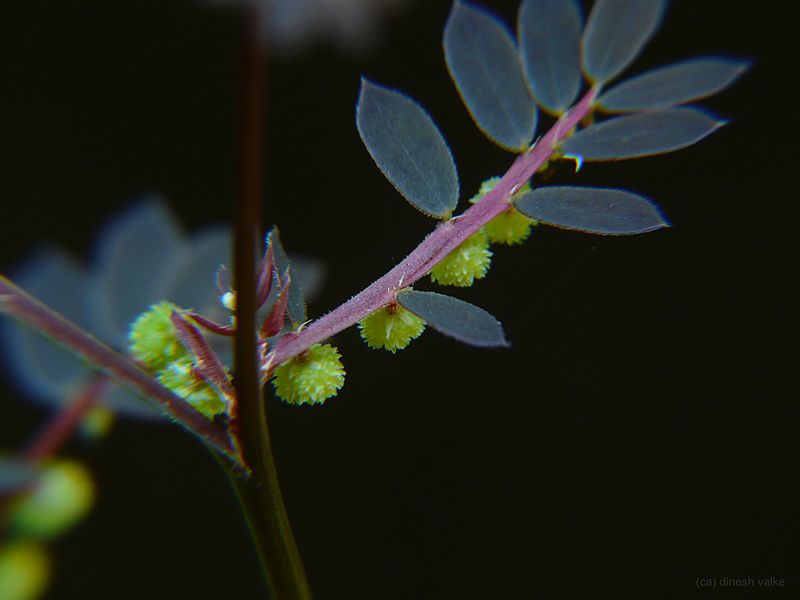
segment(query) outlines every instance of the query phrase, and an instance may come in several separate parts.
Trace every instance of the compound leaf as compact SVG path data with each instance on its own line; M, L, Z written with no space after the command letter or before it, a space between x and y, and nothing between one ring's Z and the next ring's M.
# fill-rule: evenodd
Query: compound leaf
M404 307L421 318L442 334L467 344L480 347L504 347L509 345L505 338L501 324L490 314L484 310L460 299L433 292L425 292L413 290L406 290L397 294L397 301Z
M653 201L643 196L619 189L563 186L541 187L525 194L516 201L515 206L522 213L543 223L562 228L604 235L629 235L643 233L669 226Z
M625 159L671 152L694 144L722 126L725 122L714 119L702 111L692 108L681 107L634 114L607 120L583 129L565 141L562 147L563 154L580 157L587 161L601 161Z
M582 42L582 57L584 71L590 79L596 82L604 82L613 78L625 69L637 56L659 26L666 4L665 0L597 0L589 16Z
M537 111L526 85L517 51L512 37L503 24L485 11L456 0L445 27L444 44L446 63L457 88L468 110L480 129L494 142L506 149L514 151L525 151L534 137L537 121Z
M448 218L457 205L459 191L459 183L455 165L449 148L433 121L419 105L403 94L362 79L361 89L358 101L356 117L358 131L368 151L382 172L403 196L418 209L427 215L439 218Z
M580 44L582 23L580 9L574 0L525 0L520 7L517 26L520 51L527 80L531 91L538 104L551 113L560 114L570 107L576 98L581 85Z
M749 65L748 61L714 57L700 57L648 71L621 83L599 97L597 103L608 112L622 112L648 110L678 105L717 93L732 83L748 69Z

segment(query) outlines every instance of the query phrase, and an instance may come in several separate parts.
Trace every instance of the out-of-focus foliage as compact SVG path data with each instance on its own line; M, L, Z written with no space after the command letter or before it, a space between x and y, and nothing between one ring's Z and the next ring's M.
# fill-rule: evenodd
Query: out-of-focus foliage
M148 197L127 211L113 218L100 236L95 250L96 260L88 267L78 264L59 249L51 247L44 248L18 267L12 276L25 289L116 349L124 351L127 345L128 328L137 315L159 299L170 298L213 316L226 314L218 302L214 276L219 265L229 262L230 237L226 227L215 227L190 236L183 234L162 200L156 197ZM56 406L73 401L89 383L92 370L77 358L35 333L4 319L0 324L0 346L10 374L26 396L39 403ZM120 415L153 418L161 413L128 390L112 384L103 397L103 403Z
M95 487L90 474L86 468L78 462L66 460L58 460L45 465L36 483L27 491L19 495L14 501L9 513L9 522L12 529L18 534L27 538L42 539L52 539L62 534L88 514L95 500Z
M43 545L39 543L26 540L17 540L0 547L0 599L5 600L34 600L41 597L46 588L50 578L51 570L50 559Z
M23 288L121 352L127 349L130 326L151 304L166 299L216 320L226 320L230 314L219 302L219 290L214 280L220 265L230 264L231 237L228 226L218 225L186 236L161 198L150 196L110 220L98 239L93 264L82 266L60 249L47 245L17 267L12 276ZM89 385L92 371L76 357L34 332L5 319L0 321L0 350L11 379L27 397L40 404L58 406L74 401ZM102 404L119 415L140 418L157 418L161 413L132 392L111 383L103 395ZM324 274L319 261L296 256L292 262L295 293L312 297L318 290ZM223 362L230 365L230 339L211 335L210 341Z
M355 51L372 43L379 38L385 19L389 16L400 11L410 0L200 0L210 6L237 6L248 5L255 6L259 12L261 28L271 48L283 53L295 52L318 41L331 42L348 51Z

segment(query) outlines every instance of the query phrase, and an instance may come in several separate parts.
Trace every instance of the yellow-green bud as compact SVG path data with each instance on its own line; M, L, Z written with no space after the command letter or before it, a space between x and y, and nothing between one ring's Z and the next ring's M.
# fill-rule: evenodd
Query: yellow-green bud
M79 431L82 436L88 440L95 441L103 438L109 433L114 423L115 417L114 412L110 409L104 406L95 406L87 412L80 424Z
M521 243L529 237L533 227L538 222L522 214L514 208L511 207L492 219L484 226L484 230L490 242L495 243L509 245L517 244Z
M344 383L345 369L340 360L341 356L336 348L328 344L315 344L301 354L286 361L275 369L273 381L276 393L280 398L288 403L297 405L306 403L311 404L321 404L327 399L334 396Z
M487 179L482 182L480 186L477 194L470 199L470 203L475 204L496 186L500 182L502 178L498 176L494 176Z
M372 349L384 348L394 353L399 349L403 349L414 339L420 336L425 328L425 322L420 318L395 302L376 311L359 322L360 335Z
M531 232L531 227L536 225L537 221L522 214L510 205L509 208L488 222L483 229L490 243L511 245L521 243L528 238ZM482 182L478 194L469 200L474 204L478 202L500 182L500 177L494 177ZM526 183L519 192L526 192L531 190L530 184Z
M463 287L471 286L475 280L485 277L491 262L492 253L489 247L489 241L485 233L481 230L468 238L432 269L430 273L432 281L445 285L451 285Z
M187 355L186 351L177 337L177 333L171 319L171 314L179 308L170 302L163 301L153 305L138 317L131 326L129 333L129 349L132 356L152 371L159 371L172 361Z
M10 524L16 532L27 537L44 539L56 537L71 527L88 514L95 500L95 490L93 481L87 469L77 461L59 460L51 463L44 468L36 485L30 490L14 501L10 511Z
M195 409L212 421L215 416L224 413L227 406L215 390L203 380L195 375L193 371L193 363L190 357L185 357L172 362L158 373L158 379L160 383L188 402Z
M46 588L50 578L51 568L51 561L42 545L28 540L20 540L0 548L0 597L4 600L35 600L41 597Z

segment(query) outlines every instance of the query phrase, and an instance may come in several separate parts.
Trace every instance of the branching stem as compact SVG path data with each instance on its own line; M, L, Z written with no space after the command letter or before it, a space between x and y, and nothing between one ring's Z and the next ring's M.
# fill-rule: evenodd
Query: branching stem
M263 362L266 371L354 324L375 311L393 301L397 292L419 280L457 247L492 219L508 208L511 198L553 154L557 147L591 111L593 102L598 92L598 88L591 88L571 110L561 116L546 134L526 152L519 156L499 182L484 198L457 217L440 223L407 257L382 277L340 306L307 326L298 333L285 336Z

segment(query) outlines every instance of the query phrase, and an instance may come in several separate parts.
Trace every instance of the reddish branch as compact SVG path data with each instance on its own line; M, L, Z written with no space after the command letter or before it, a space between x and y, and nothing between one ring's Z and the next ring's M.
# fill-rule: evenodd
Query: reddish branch
M511 198L553 154L558 146L591 111L598 89L592 88L570 111L561 116L551 129L526 152L518 157L497 185L480 201L458 216L441 223L401 262L382 277L340 306L309 325L297 334L285 336L272 352L266 356L263 367L266 376L277 365L354 324L383 306L393 302L398 291L414 283L425 275L440 261L493 218L508 209Z

